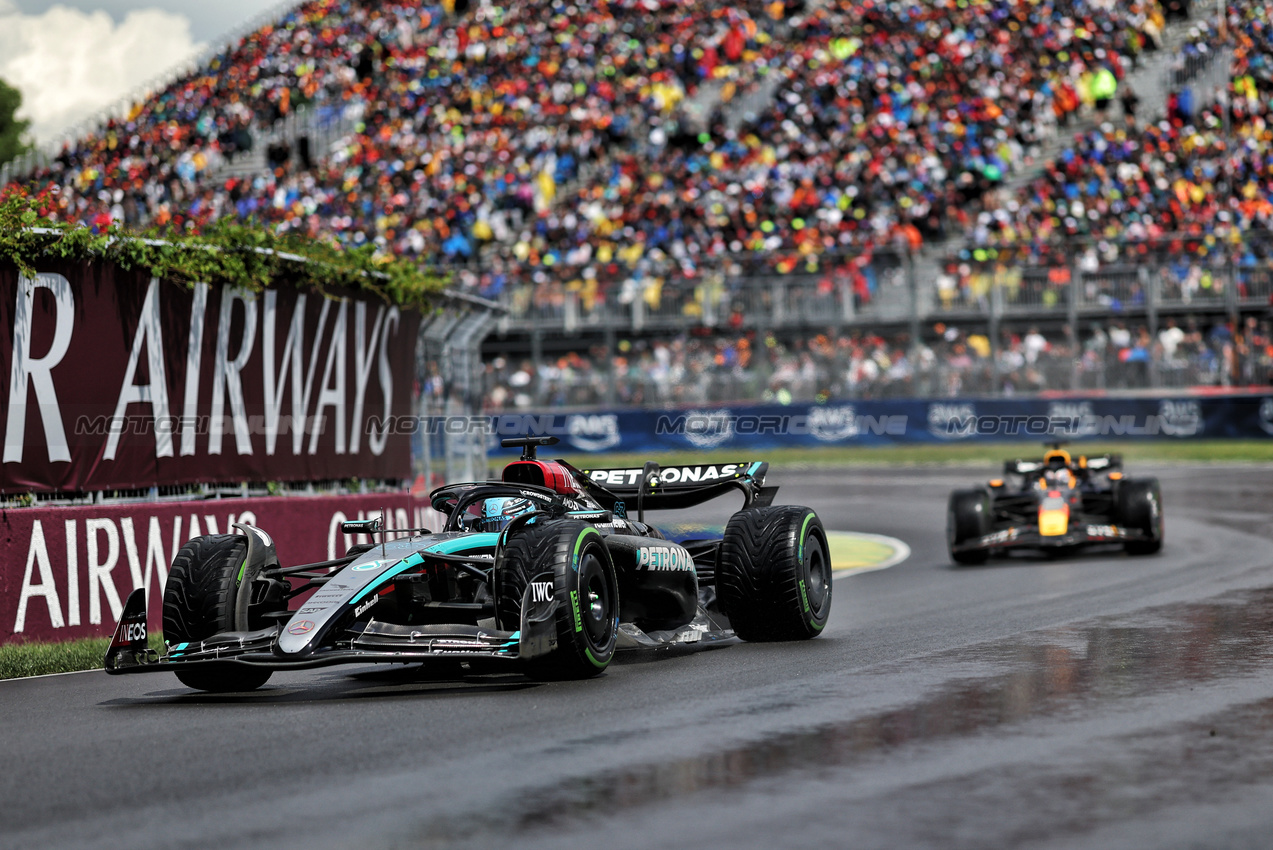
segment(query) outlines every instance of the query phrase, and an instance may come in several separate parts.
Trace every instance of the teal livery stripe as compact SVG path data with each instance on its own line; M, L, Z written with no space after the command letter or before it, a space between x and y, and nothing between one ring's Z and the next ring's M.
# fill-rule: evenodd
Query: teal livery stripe
M495 547L500 534L493 532L480 532L470 534L460 537L442 541L429 547L425 551L440 554L453 554L457 552L474 549Z
M470 550L495 546L499 537L498 533L475 533L460 537L442 541L426 548L425 552L448 555ZM380 575L355 595L348 604L354 604L360 601L392 578L423 563L425 559L421 553L415 553Z

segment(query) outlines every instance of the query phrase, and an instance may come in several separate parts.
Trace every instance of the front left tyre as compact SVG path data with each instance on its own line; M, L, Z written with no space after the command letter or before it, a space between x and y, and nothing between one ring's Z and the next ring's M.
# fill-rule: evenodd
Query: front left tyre
M511 532L500 551L495 566L495 594L497 615L501 628L512 631L520 628L522 602L529 584L551 574L553 597L557 604L555 620L557 647L551 654L528 661L527 674L540 679L580 679L599 675L608 667L616 647L619 622L619 592L616 572L603 538L595 527L579 520L536 520Z
M163 604L163 632L165 641L170 645L187 642L196 643L221 632L236 630L236 602L241 582L253 580L246 573L247 540L240 534L197 536L182 547L173 562L166 585ZM228 692L254 690L267 682L272 671L239 664L211 662L197 664L185 669L177 666L173 671L179 680L188 687L209 692Z

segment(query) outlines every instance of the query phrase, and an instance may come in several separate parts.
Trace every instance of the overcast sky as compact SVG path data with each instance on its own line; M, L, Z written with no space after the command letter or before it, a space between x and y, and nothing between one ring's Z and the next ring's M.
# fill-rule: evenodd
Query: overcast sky
M0 0L0 77L23 93L22 117L32 120L32 131L38 141L48 141L60 131L114 103L141 86L162 77L206 47L219 45L229 34L263 13L296 5L295 0L56 0Z

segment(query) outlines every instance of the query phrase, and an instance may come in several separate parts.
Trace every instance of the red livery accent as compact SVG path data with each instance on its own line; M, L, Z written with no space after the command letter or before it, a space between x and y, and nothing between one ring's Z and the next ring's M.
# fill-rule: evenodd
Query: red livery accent
M554 461L525 460L511 463L506 466L502 477L504 482L547 487L560 495L575 496L580 493L580 489L566 468Z

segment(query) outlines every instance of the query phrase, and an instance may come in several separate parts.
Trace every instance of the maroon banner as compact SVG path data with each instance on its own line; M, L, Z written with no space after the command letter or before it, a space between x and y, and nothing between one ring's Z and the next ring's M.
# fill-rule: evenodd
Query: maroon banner
M237 522L259 526L272 536L283 565L306 564L341 556L352 544L374 542L365 535L344 535L339 528L344 520L384 516L387 528L441 528L442 517L427 506L427 500L402 493L342 496L254 498L58 508L22 508L0 512L0 643L30 640L62 640L109 635L128 595L136 587L147 587L151 622L157 631L162 620L162 594L171 562L184 542L201 534L230 533Z
M410 430L392 426L410 415L419 315L352 291L314 292L286 286L258 293L201 285L186 289L109 263L43 262L35 279L20 278L12 267L0 266L0 380L0 428L4 429L0 492L113 490L199 483L341 479L404 479L410 476Z

